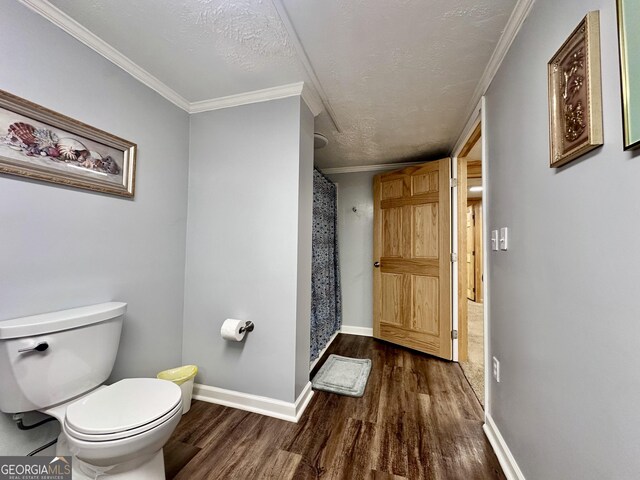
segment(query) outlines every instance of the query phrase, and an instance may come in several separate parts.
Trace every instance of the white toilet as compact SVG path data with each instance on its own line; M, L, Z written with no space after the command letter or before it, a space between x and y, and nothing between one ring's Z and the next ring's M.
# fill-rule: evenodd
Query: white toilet
M124 379L109 386L102 385L111 373L117 353L126 304L113 302L0 322L0 411L7 413L38 411L54 416L62 426L56 449L57 456L73 455L73 479L108 478L115 480L160 480L165 478L162 449L180 420L182 412L181 388L171 382L149 378Z

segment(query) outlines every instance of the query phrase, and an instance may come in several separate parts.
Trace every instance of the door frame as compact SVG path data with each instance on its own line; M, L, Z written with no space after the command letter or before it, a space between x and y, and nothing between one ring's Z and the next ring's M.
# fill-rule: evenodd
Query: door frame
M482 275L482 267L484 259L483 254L482 221L482 198L467 198L467 211L470 207L473 211L473 219L474 223L473 227L474 245L474 262L473 283L475 287L475 302L479 303L483 303ZM470 278L468 274L466 278Z
M453 178L457 178L457 186L452 189L452 250L458 257L457 268L452 268L452 319L453 329L458 331L458 338L453 340L453 361L460 361L460 340L466 339L466 324L462 325L460 321L460 313L466 316L467 302L461 300L461 294L466 301L466 290L462 288L466 284L461 282L460 275L461 265L463 265L462 272L466 274L466 262L461 261L466 251L466 235L460 233L461 215L466 223L466 209L461 212L463 206L459 204L459 193L463 190L466 197L466 162L461 166L459 160L463 155L465 147L472 138L479 124L483 132L481 136L482 162L482 185L483 189L482 200L482 273L484 337L484 387L485 399L484 408L485 412L490 411L489 405L491 400L489 395L490 369L490 352L488 346L490 327L490 298L488 294L490 287L490 243L487 235L490 216L488 209L490 192L488 188L488 171L489 153L487 139L487 129L485 99L484 95L474 109L452 153L452 168ZM461 353L465 354L466 341ZM461 333L460 326L465 330Z
M457 338L453 338L454 346L457 342L457 357L453 357L455 361L466 361L468 356L468 267L466 259L468 247L467 243L467 211L468 207L467 176L467 161L466 157L471 149L481 138L481 120L479 116L473 123L471 131L465 136L465 140L455 153L453 160L456 170L455 175L456 181L452 194L452 201L456 204L452 211L452 224L455 228L452 243L452 251L456 252L457 260L452 269L458 278L453 285L452 298L455 305L453 311L456 318L453 329L458 331Z

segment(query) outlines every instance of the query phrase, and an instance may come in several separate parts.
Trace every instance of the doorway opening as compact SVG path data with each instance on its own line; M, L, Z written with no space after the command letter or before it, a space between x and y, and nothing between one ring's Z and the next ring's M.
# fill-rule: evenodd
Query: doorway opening
M483 157L481 123L478 124L457 157L458 185L458 322L459 335L458 342L458 360L464 373L480 402L484 406L485 380L484 324L483 231L483 194L482 165Z

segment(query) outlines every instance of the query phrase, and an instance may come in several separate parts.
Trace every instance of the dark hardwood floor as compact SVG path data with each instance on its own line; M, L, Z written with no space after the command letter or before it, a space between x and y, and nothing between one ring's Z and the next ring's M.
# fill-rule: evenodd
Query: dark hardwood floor
M164 450L167 479L185 480L208 479L377 479L441 479L448 480L505 479L499 464L482 430L483 411L457 363L443 361L370 338L341 334L334 341L324 359L331 353L373 360L371 374L363 398L353 398L317 391L298 424L194 400L191 410L184 416Z

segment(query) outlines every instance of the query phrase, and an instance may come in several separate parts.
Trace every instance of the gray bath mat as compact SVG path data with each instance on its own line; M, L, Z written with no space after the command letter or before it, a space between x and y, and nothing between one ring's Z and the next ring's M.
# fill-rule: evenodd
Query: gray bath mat
M371 359L358 359L331 354L313 379L312 384L314 389L355 397L361 397L364 393L371 368Z

